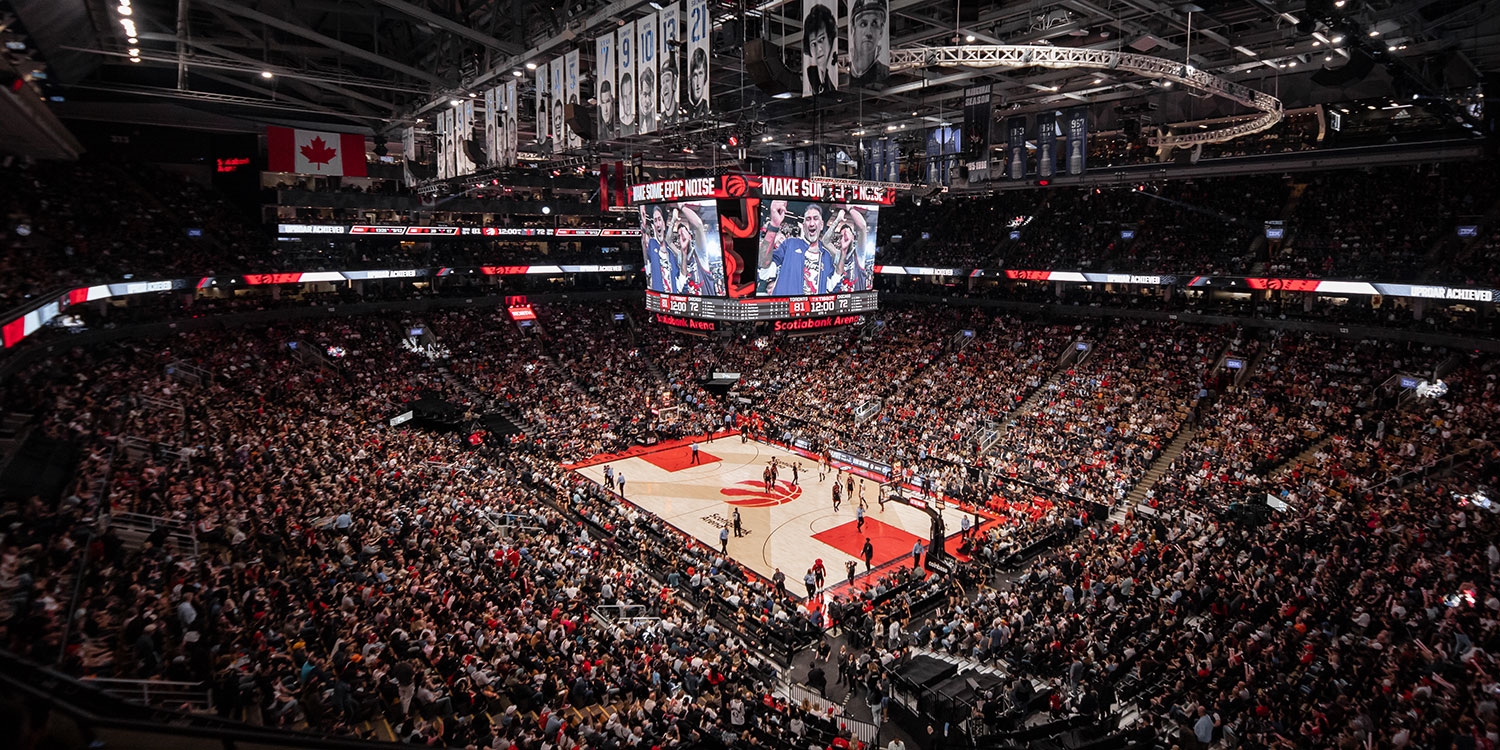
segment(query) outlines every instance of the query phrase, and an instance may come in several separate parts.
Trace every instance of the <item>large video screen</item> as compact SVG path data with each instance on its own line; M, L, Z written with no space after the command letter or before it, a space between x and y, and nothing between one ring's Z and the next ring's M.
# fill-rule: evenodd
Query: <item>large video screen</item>
M756 290L757 296L791 296L868 291L873 288L875 245L877 233L878 206L768 199L760 202L760 241Z
M641 243L650 290L667 294L702 296L724 296L726 284L722 247L720 243L719 218L714 200L704 200L640 205Z

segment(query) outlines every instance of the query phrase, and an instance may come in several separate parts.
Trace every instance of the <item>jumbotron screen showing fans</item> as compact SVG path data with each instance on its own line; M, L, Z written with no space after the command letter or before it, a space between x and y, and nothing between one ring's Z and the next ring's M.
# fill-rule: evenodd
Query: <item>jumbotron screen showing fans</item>
M780 296L868 291L873 288L875 246L879 208L873 206L773 199L761 201L760 210L761 239L759 248L756 293L761 296Z
M661 293L700 296L724 296L726 292L723 252L719 236L719 218L714 199L694 201L640 205L641 243L649 290Z

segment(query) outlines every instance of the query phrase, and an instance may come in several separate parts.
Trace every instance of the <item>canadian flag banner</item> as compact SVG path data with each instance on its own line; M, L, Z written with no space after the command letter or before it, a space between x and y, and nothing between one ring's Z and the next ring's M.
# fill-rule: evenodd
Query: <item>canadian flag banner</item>
M366 177L365 136L357 134L316 131L271 126L267 128L268 150L268 171L334 176Z

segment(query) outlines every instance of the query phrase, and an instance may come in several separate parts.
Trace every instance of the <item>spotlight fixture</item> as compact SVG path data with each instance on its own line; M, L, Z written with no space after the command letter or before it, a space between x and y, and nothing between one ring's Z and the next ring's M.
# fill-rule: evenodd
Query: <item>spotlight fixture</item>
M461 104L461 100L455 98L450 100L450 106L456 107Z
M976 36L972 34L968 34L970 35L966 35L965 40L968 43L974 43L976 40Z
M275 76L272 71L267 70L261 72L260 75L263 79L271 79Z
M526 62L525 66L527 70L536 70L538 65L534 62Z
M513 76L518 77L522 77L523 75L522 71L518 69L513 71Z
M1341 34L1337 34L1330 38L1330 42L1333 44L1341 44L1344 40L1344 36Z
M550 215L551 211L550 206L544 205L541 210L544 215Z

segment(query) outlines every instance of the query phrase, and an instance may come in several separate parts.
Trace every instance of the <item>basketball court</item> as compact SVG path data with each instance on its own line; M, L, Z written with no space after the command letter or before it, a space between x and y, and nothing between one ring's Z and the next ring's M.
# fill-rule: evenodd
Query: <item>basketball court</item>
M803 595L803 575L820 558L826 567L829 586L845 581L845 561L857 561L859 575L866 571L861 549L868 538L874 550L873 567L901 558L907 565L915 542L930 548L931 517L924 511L892 499L882 510L878 502L879 484L875 479L856 476L854 498L845 497L837 513L833 508L832 487L839 473L834 469L820 482L818 462L805 455L733 435L699 443L698 463L693 462L690 442L633 449L631 455L602 457L573 468L588 479L603 484L605 466L626 478L625 499L716 550L720 547L719 534L739 509L744 536L729 538L729 556L748 569L769 579L778 567L786 575L788 592ZM941 510L952 549L964 514L950 505ZM769 493L762 474L774 455L780 465L778 481ZM859 530L856 517L861 480L868 506L863 530ZM798 481L793 484L791 464L801 463Z

